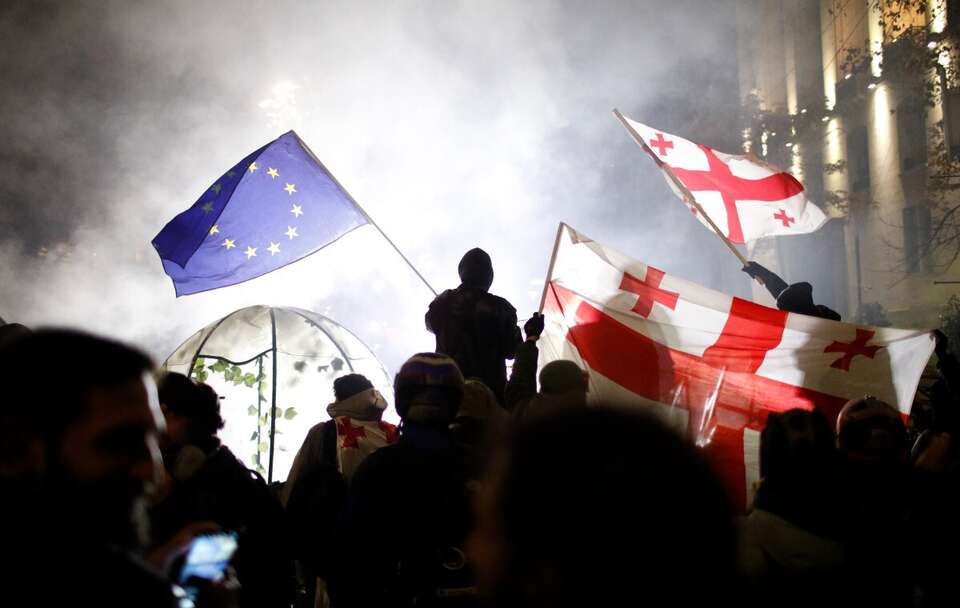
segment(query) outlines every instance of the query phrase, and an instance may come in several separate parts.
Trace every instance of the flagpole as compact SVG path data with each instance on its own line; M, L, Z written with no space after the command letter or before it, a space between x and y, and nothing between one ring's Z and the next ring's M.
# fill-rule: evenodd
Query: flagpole
M548 267L547 273L538 312L542 314L545 301L554 267L563 230L567 226L564 222L560 222L558 228L553 249Z
M361 212L370 224L379 231L383 237L424 284L433 294L436 297L438 293L418 270L365 210L352 196L329 170L325 166L302 139L294 131L294 134L303 148L311 157L326 173L340 189Z
M749 262L714 222L695 198L691 191L679 180L668 165L655 155L642 138L633 128L618 109L614 109L613 113L642 149L647 152L657 165L668 177L677 189L682 193L684 201L694 206L703 216L716 234L745 267Z

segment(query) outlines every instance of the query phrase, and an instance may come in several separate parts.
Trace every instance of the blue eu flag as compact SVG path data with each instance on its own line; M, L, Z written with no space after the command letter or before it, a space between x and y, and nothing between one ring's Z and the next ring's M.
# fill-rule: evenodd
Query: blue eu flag
M313 253L370 220L307 147L293 130L249 155L228 171L203 193L192 207L173 218L151 242L162 260L165 272L173 279L177 297L244 282L287 265Z

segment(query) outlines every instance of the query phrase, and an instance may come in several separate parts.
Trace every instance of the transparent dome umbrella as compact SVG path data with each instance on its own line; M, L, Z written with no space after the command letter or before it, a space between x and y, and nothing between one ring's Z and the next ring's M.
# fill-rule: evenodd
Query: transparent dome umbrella
M391 378L384 367L367 346L349 331L334 321L314 312L290 307L251 306L236 311L204 327L184 342L163 364L162 369L182 373L212 386L221 397L221 413L226 425L219 433L221 440L239 459L271 481L285 480L297 451L311 426L329 418L325 408L333 399L333 380L351 372L365 375L389 402L392 398Z

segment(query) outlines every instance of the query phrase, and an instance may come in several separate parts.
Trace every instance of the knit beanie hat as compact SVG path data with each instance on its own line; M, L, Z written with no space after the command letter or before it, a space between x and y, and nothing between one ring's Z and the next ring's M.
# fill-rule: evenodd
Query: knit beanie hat
M396 376L394 385L396 410L403 421L428 424L446 424L453 420L459 408L463 396L464 386L463 376L453 359L445 355L437 353L420 353L413 356L405 362Z

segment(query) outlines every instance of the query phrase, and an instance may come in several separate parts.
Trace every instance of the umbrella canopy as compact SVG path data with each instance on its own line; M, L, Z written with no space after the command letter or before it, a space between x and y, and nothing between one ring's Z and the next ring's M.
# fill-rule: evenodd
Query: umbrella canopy
M224 444L249 467L258 471L270 481L285 481L295 455L310 427L329 418L325 408L333 399L333 380L349 373L364 374L389 402L392 396L390 375L371 350L352 333L331 319L311 311L289 307L250 306L236 311L208 325L186 340L163 364L162 369L182 373L212 386L221 397L221 412L226 424L219 436Z

